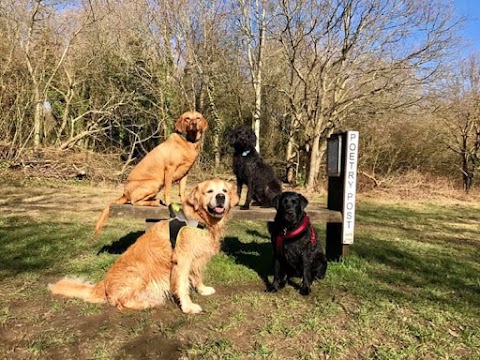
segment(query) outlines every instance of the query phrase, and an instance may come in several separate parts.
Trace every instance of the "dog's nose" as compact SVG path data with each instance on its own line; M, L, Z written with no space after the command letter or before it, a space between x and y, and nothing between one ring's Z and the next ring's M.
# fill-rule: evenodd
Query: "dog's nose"
M216 199L217 205L223 206L225 202L225 195L223 194L217 194L215 198Z
M285 211L285 214L288 215L294 215L295 213L295 211L291 209L289 209Z

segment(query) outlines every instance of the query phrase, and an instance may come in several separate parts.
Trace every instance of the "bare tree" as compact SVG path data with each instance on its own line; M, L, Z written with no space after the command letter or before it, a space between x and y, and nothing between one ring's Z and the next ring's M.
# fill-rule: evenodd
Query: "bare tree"
M239 18L240 30L242 37L242 43L244 44L251 82L254 92L253 129L257 137L256 150L260 153L260 125L262 100L264 56L266 37L266 28L267 24L266 13L266 8L267 4L266 0L241 0L238 2L240 13Z
M365 173L378 183L404 169L412 168L420 158L450 174L453 154L463 154L464 164L460 164L466 186L470 186L477 164L475 142L478 132L475 95L453 84L449 89L457 97L431 95L444 69L445 57L450 52L456 23L447 0L254 0L197 2L193 0L140 1L128 0L120 2L55 0L0 1L0 138L3 155L6 147L20 149L30 146L54 146L59 149L79 148L120 153L127 166L172 131L173 119L187 108L195 108L205 113L211 125L206 137L202 160L214 160L216 170L230 149L222 138L237 123L252 119L263 153L274 166L287 165L286 177L289 181L304 180L308 188L315 188L322 167L327 137L333 132L359 127L365 130ZM440 138L448 128L450 152L440 152L432 142L418 142L411 146L404 128L425 132L434 121L426 94L437 98L435 104L441 103L446 125L438 126Z
M284 57L290 68L292 79L281 90L289 100L291 111L304 129L305 140L310 146L309 170L306 184L308 188L314 187L326 148L326 139L334 131L339 129L355 105L362 100L383 92L396 92L402 89L417 88L428 81L433 81L435 75L439 73L441 61L452 46L452 34L455 23L452 19L452 11L444 1L431 2L408 0L393 1L379 0L335 0L324 2L304 0L281 0L277 26L274 30L282 46ZM421 95L415 100L420 101Z
M221 162L221 137L225 130L224 110L218 105L227 96L217 89L223 89L229 80L226 75L229 64L228 44L226 40L229 36L226 24L226 10L223 1L211 1L207 3L194 5L188 1L169 3L167 12L170 17L171 25L175 30L175 52L178 56L177 61L177 75L178 81L184 90L185 103L189 106L208 115L212 150L216 170Z
M43 0L34 1L27 1L23 4L26 13L20 12L15 13L20 17L15 20L23 24L25 31L25 38L19 38L18 42L24 53L26 66L32 82L34 99L33 142L35 147L41 146L44 135L43 126L44 112L49 111L48 94L54 79L65 60L74 40L87 24L94 20L88 11L76 27L70 30L71 17L64 17L64 23L56 23L53 16L56 3ZM56 38L50 38L58 29L62 34ZM22 19L26 15L26 19Z
M456 154L460 160L459 168L462 175L463 188L466 193L469 192L474 182L477 170L480 166L480 57L476 54L472 54L459 66L460 70L454 81L450 82L448 88L449 97L450 101L442 106L438 110L438 116L443 118L449 132L447 143L448 148Z

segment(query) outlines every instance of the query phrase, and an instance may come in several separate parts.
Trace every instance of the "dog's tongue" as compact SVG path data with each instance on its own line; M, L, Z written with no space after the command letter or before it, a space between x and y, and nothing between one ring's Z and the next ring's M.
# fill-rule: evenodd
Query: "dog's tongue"
M224 207L215 207L214 209L215 213L223 213L224 211Z

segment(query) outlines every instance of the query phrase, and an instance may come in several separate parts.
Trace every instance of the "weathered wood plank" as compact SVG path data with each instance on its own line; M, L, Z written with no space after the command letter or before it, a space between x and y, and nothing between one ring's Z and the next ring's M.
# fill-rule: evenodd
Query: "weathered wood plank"
M167 207L163 206L158 207L138 206L133 206L129 204L121 205L114 204L110 206L110 217L125 217L151 220L162 219L166 219L170 216ZM271 208L262 208L254 206L247 210L242 210L238 207L235 207L232 211L231 219L241 220L264 221L268 221L273 220L275 213L275 209ZM311 220L330 223L342 223L342 212L329 210L317 204L310 203L306 210Z

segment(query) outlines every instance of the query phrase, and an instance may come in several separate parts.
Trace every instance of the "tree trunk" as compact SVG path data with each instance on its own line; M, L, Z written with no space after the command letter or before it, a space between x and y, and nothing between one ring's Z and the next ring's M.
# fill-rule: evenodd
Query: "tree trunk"
M213 144L214 150L213 148L214 156L214 170L215 174L218 170L220 165L221 160L220 153L220 139L219 132L217 131L215 131L213 135Z
M471 185L471 175L468 168L468 162L465 157L466 156L463 156L462 163L463 183L463 188L465 193L468 193L470 189Z
M258 153L259 152L260 154L260 145L259 141L260 137L260 113L261 99L261 95L258 95L258 96L255 103L255 110L253 118L253 129L256 135L256 143L255 147Z
M220 153L220 136L224 127L224 122L219 114L218 114L215 101L215 89L213 81L209 80L206 86L206 93L208 97L209 105L213 119L212 123L213 133L213 142L214 164L214 171L216 172L220 165L221 160Z
M289 137L286 150L286 164L287 162L286 177L287 183L291 184L296 180L295 177L295 168L296 152L294 146L293 138Z
M462 136L462 147L461 151L462 161L463 188L466 194L467 193L468 193L470 189L471 185L471 181L472 177L469 170L468 163L468 153L467 144L468 138L466 135Z
M33 135L34 141L34 148L38 148L42 145L43 119L43 106L42 102L39 98L39 95L36 95L35 98L34 122L34 131Z
M255 148L260 154L260 147L259 143L260 135L260 123L262 100L262 76L265 41L266 13L263 0L262 2L255 1L253 5L253 11L255 14L255 25L249 17L250 11L247 4L243 3L242 5L243 19L241 20L244 33L247 39L247 54L252 83L254 91L255 101L254 105L253 122L252 126L257 138ZM250 40L255 38L256 47L254 46Z
M252 70L253 84L255 95L255 105L253 117L253 129L255 133L256 137L256 144L255 148L260 154L260 141L259 143L260 135L260 121L262 101L262 64L263 60L262 49L262 44L263 42L261 38L260 43L260 47L257 60L257 68L256 72ZM263 32L261 32L259 36L263 36Z
M312 190L316 184L316 180L318 173L317 165L318 161L320 140L320 134L313 136L313 138L310 155L309 163L309 167L307 181L306 186L307 190Z
M296 178L298 174L298 158L299 152L296 147L295 140L295 134L296 134L299 122L299 117L300 116L296 115L291 122L290 127L288 132L289 134L286 151L286 178L287 182L291 184L296 182Z

